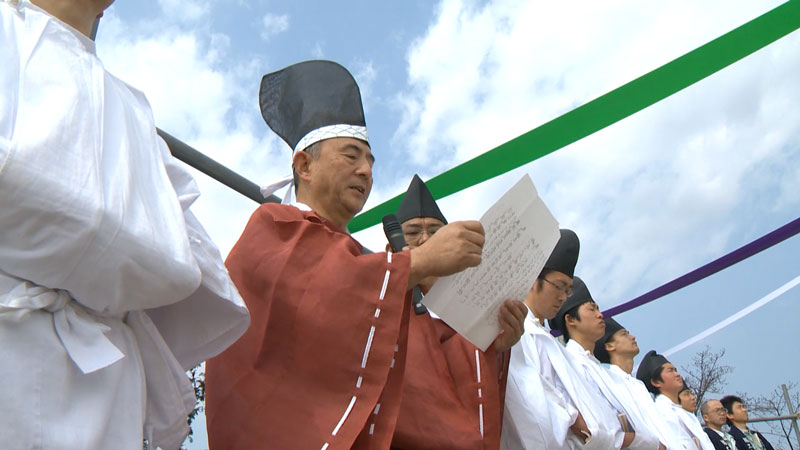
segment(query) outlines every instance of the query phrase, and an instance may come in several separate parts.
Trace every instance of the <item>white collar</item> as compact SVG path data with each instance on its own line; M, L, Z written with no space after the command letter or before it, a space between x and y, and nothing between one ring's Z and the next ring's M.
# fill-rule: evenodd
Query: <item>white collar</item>
M528 305L525 306L528 310L528 314L527 314L524 322L526 331L532 333L538 330L543 331L550 334L550 329L547 325L540 323L539 319L535 315Z

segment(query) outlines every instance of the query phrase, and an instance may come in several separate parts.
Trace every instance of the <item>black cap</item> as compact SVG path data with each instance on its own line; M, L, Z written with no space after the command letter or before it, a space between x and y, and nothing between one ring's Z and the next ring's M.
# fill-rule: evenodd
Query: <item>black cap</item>
M413 218L426 217L435 218L446 224L448 222L440 210L428 188L418 175L415 174L401 202L396 215L400 224Z
M577 263L580 247L579 239L574 231L567 229L560 229L561 236L555 247L543 268L558 271L570 277L574 277L574 270Z
M644 356L640 364L636 373L636 378L643 382L650 392L655 393L659 391L651 384L651 380L659 369L665 364L670 363L663 355L659 354L654 350L651 350Z
M612 336L618 331L624 329L619 323L612 318L604 319L606 326L605 332L602 338L596 342L594 350L594 356L600 361L604 363L610 363L610 356L605 347L605 345Z
M594 301L586 285L578 276L573 277L572 293L562 305L554 317L548 321L551 328L566 332L565 320L565 316L568 311L585 303Z
M260 87L259 99L262 116L271 129L277 134L294 150L303 150L315 142L334 137L352 137L368 142L366 127L360 92L354 78L344 67L332 61L315 60L298 63L263 76Z

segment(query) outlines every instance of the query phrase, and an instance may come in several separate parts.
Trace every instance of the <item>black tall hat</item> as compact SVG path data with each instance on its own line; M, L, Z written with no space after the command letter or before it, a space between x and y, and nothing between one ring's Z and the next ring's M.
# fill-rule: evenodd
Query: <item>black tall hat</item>
M618 331L624 329L619 323L612 318L604 319L606 326L605 332L602 338L596 342L594 350L594 356L600 361L604 363L610 363L610 356L605 347L605 345L612 336Z
M580 247L580 242L575 232L568 229L560 229L561 236L559 240L543 268L559 271L570 277L573 277L575 267L577 263Z
M369 143L359 88L351 74L343 66L331 61L313 60L295 64L278 71L263 76L260 87L259 99L262 116L271 129L277 134L295 151L305 149L310 145L325 139L337 137L353 137Z
M654 392L654 388L650 381L659 369L665 364L670 363L663 355L659 354L654 350L651 350L644 356L636 372L636 378L643 382L651 392Z
M413 218L426 217L434 218L439 220L446 224L448 223L446 219L440 210L433 197L426 185L417 174L415 174L401 202L396 215L399 222L402 223Z
M585 303L594 301L586 285L581 278L575 276L573 279L572 293L562 305L554 317L548 321L551 328L561 330L565 330L565 316L568 311Z

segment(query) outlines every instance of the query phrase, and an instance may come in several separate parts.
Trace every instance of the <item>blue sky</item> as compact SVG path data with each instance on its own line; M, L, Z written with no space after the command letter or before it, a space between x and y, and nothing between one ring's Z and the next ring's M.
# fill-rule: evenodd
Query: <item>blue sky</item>
M353 72L362 89L373 151L378 158L369 208L403 191L415 172L426 179L494 147L671 60L779 5L781 1L571 2L477 1L333 2L164 0L116 3L105 13L98 36L98 53L112 72L145 92L152 103L158 126L262 185L289 173L290 150L264 124L256 105L260 76L298 61L322 57L340 62ZM476 218L524 174L529 173L544 200L562 226L577 230L583 247L577 270L604 309L628 300L712 260L796 218L800 209L800 115L795 100L800 97L800 35L797 31L740 62L631 117L531 164L440 201L449 220ZM617 318L638 337L642 350L666 350L720 321L800 275L800 238L793 238L726 271ZM796 321L800 314L800 289L795 288L742 320L672 357L680 368L705 346L728 350L724 362L735 367L726 392L768 393L782 382L796 381L800 369L794 348L800 337ZM200 174L197 178L204 195L193 207L225 255L257 205ZM370 248L383 248L382 232L377 227L355 235ZM203 448L203 432L192 448Z

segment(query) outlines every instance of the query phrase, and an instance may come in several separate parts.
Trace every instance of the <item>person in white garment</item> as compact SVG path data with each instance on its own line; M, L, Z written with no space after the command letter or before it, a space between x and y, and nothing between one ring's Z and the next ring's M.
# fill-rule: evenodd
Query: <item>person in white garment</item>
M679 394L679 403L682 408L686 411L693 415L695 415L697 411L697 399L691 389L685 387Z
M94 450L140 450L144 447L178 449L188 432L187 415L195 405L194 392L185 371L226 348L246 330L250 318L222 263L219 252L188 208L199 194L190 173L172 158L164 142L157 136L152 111L144 95L107 72L96 55L94 43L88 36L95 20L112 1L47 0L21 1L1 0L0 5L0 213L0 397L0 445L3 449Z
M591 396L575 372L575 365L564 348L551 334L544 321L553 317L572 292L572 279L579 252L579 239L573 231L562 229L560 239L524 301L529 310L525 320L525 330L518 344L511 349L501 440L501 449L620 449L624 436L618 425L610 427L599 418L591 400Z
M628 398L632 401L623 403L626 415L635 430L645 429L654 433L658 438L659 442L669 450L681 450L685 448L678 438L667 426L660 414L656 409L653 398L643 383L632 375L634 364L634 358L640 351L634 335L612 318L605 318L606 327L604 335L595 344L593 354L607 371L611 381L616 388L613 392L619 393L621 399Z
M561 331L566 342L565 347L579 365L576 371L586 385L588 391L592 396L598 415L602 414L603 420L609 427L617 425L625 435L622 447L637 450L661 450L665 448L660 442L656 434L641 418L634 398L614 380L610 374L593 355L596 342L602 338L606 329L606 323L600 310L583 280L576 276L573 280L573 292L550 323L553 328Z
M637 378L644 383L648 390L655 395L655 402L656 408L673 434L679 437L684 448L688 450L714 450L713 444L703 430L696 416L686 411L680 406L678 395L684 388L684 382L676 367L663 356L651 350L643 358L637 371Z

